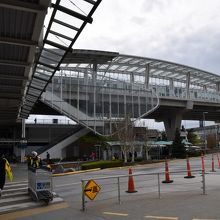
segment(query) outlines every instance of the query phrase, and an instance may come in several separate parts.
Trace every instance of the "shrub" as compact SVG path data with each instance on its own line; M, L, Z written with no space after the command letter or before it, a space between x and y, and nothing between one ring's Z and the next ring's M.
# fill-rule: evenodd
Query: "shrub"
M101 168L101 169L114 167L118 167L123 166L123 161L121 160L116 160L112 161L99 161L89 162L81 164L81 169L84 170L90 169Z

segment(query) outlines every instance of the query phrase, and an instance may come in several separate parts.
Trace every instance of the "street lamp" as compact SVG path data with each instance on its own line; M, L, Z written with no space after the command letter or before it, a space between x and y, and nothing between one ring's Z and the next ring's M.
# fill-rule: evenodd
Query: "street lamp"
M219 148L218 139L218 135L219 125L217 124L215 124L215 128L216 142L216 148Z
M207 112L203 112L203 125L204 139L204 151L206 154L207 146L207 142L206 135L205 122L205 114L209 113Z

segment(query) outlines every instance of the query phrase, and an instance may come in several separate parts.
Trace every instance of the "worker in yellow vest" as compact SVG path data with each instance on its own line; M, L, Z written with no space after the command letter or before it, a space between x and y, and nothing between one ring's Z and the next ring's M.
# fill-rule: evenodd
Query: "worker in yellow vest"
M7 175L8 180L11 181L13 180L13 176L11 167L8 161L3 154L0 158L0 196L1 198L2 191L4 187L5 183L5 178Z
M42 166L42 162L40 157L39 157L37 152L36 151L32 151L31 156L29 161L28 166L33 168L36 169L41 167Z

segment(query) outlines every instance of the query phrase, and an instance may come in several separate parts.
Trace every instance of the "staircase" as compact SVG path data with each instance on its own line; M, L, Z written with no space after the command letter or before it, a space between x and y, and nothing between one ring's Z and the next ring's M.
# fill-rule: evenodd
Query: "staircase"
M49 144L48 146L40 148L37 152L42 159L45 158L46 158L46 152L49 152L51 158L59 158L61 159L66 157L65 151L64 149L71 144L77 140L81 137L85 135L89 132L89 129L83 127L79 125L69 133L63 137Z
M7 183L6 184L2 193L2 196L0 200L0 215L3 214L11 212L33 208L38 207L45 205L43 202L36 202L32 200L28 193L28 182L26 181L21 181L17 182ZM63 201L63 199L55 195L55 196L51 204L57 203ZM1 215L0 218L1 220Z

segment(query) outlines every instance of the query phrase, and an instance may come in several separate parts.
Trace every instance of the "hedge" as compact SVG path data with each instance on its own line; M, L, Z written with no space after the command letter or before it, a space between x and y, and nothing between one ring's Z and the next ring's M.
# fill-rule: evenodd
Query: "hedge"
M81 169L84 170L98 168L105 169L103 168L119 167L123 166L123 161L121 160L114 160L112 161L99 161L89 162L81 164Z

